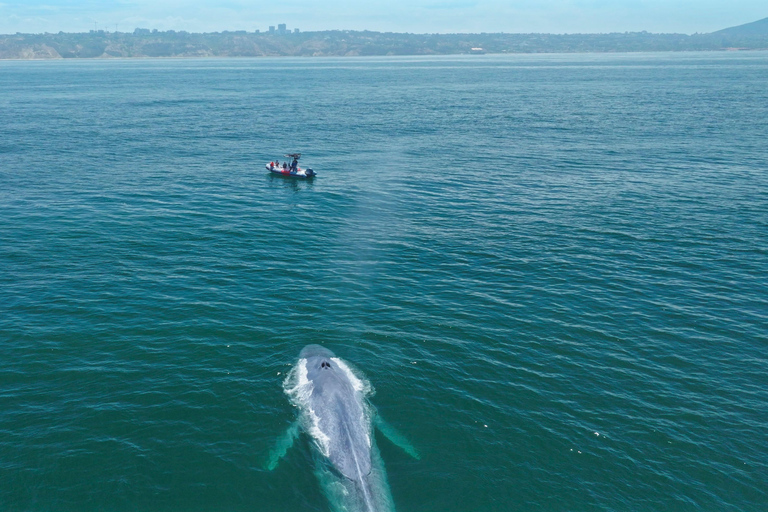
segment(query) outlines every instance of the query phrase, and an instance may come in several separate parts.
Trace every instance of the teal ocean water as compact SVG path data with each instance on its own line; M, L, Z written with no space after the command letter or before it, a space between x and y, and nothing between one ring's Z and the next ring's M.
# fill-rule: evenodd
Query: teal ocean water
M0 62L0 511L328 511L330 506L316 477L309 439L303 434L274 471L264 469L269 452L297 415L282 384L305 344L320 343L354 366L376 390L370 402L422 455L418 461L376 433L394 506L399 512L570 511L768 511L768 52L741 53L481 56L426 58ZM292 150L320 175L310 183L269 176L263 164Z

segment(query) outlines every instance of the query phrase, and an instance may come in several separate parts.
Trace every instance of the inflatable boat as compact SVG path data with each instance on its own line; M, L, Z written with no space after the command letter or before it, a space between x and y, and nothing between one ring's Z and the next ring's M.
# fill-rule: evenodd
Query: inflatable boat
M302 154L296 153L294 154L288 154L284 156L294 159L290 164L285 163L281 166L279 162L271 162L266 164L266 169L270 171L271 173L285 177L289 177L303 179L310 179L317 175L311 168L303 169L298 166L298 160Z

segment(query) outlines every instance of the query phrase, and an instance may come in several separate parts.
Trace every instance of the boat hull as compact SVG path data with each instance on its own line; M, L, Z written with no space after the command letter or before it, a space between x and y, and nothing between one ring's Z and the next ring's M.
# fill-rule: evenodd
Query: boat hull
M266 165L266 169L270 171L271 174L287 178L306 179L313 179L316 175L313 170L309 169L303 169L299 168L297 172L293 172L289 169L276 168Z

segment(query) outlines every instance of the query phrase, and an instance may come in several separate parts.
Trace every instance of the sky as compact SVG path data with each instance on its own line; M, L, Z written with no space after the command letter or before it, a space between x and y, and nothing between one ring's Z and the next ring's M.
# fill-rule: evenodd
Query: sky
M0 0L0 34L56 32L85 32L93 29L128 32L138 27L161 30L184 30L192 32L211 32L229 30L266 31L270 25L285 23L289 29L298 28L303 31L324 30L368 30L388 32L435 33L468 33L491 32L522 33L595 33L645 31L657 33L705 33L768 17L768 0L362 0L186 0Z

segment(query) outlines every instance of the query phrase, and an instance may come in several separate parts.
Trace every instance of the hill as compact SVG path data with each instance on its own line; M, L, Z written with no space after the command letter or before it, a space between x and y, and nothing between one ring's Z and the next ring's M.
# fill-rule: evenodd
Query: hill
M724 29L711 33L715 35L736 36L768 36L768 17L760 20L753 22Z
M386 33L366 31L325 31L277 34L240 31L228 31L212 33L195 33L138 29L133 32L113 32L94 30L87 33L30 34L0 35L0 59L133 58L160 57L252 57L275 56L372 56L399 55L447 55L481 53L577 53L688 51L710 51L728 49L768 49L768 18L756 22L708 34L656 34L645 32L633 32L598 34L517 34L495 33L467 34L428 34Z

